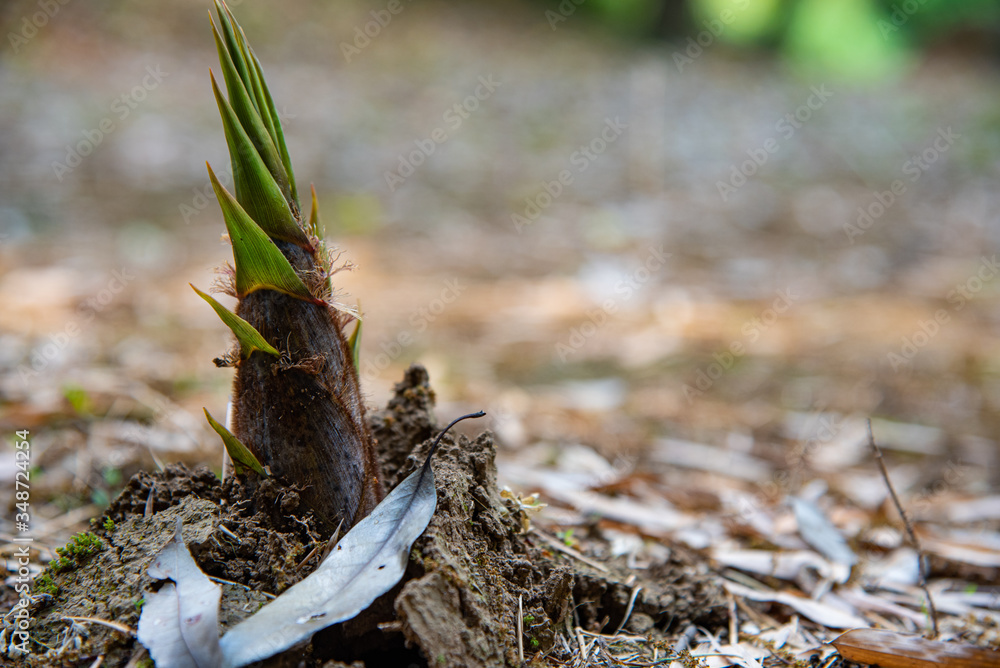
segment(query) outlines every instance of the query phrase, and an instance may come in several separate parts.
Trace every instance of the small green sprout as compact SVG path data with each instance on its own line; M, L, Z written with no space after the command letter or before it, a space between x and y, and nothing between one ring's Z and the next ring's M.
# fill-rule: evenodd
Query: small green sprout
M579 543L573 538L574 530L575 529L571 528L564 531L557 531L556 534L559 539L568 547L575 547Z
M48 573L42 573L35 578L33 582L33 588L35 593L40 594L47 594L55 597L59 593L59 588Z

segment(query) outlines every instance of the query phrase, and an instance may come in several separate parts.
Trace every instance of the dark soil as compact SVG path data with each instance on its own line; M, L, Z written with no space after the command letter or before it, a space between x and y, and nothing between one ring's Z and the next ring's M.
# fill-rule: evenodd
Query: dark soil
M522 533L522 512L513 500L502 499L496 482L495 445L488 431L474 439L445 437L433 461L438 493L437 511L425 533L415 542L405 579L358 617L316 634L310 643L256 665L330 667L343 665L488 666L518 665L516 633L519 599L523 616L525 657L542 659L568 621L593 631L614 631L623 620L634 588L641 586L627 629L637 633L654 632L712 616L720 603L720 590L705 566L676 548L669 563L654 571L633 571L613 561L605 573L553 551L531 534ZM159 474L137 474L94 527L105 549L46 575L51 579L50 595L40 596L34 609L36 653L25 659L25 666L89 666L101 654L107 667L125 666L143 648L130 635L93 622L66 619L87 616L136 628L144 592L154 585L145 572L153 555L171 539L177 517L183 519L183 536L197 562L209 576L225 579L220 623L228 627L259 609L268 599L308 575L319 562L328 537L320 534L312 514L300 512L299 490L278 480L257 486L252 496L236 478L221 484L208 469L171 465ZM433 417L434 394L423 367L412 366L386 409L371 417L388 489L422 463L437 427Z

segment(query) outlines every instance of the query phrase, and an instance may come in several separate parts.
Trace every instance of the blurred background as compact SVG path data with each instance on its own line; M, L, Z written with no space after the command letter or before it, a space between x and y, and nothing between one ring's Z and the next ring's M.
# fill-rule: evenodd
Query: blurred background
M329 239L357 269L335 277L345 303L360 301L365 317L361 378L372 407L383 406L411 361L428 366L442 420L483 407L498 438L506 482L529 490L532 467L562 464L593 472L640 473L665 496L683 485L717 489L727 471L706 472L703 451L673 447L680 440L773 462L757 480L744 469L737 484L796 491L812 474L778 477L796 446L856 446L867 416L910 467L900 487L914 495L931 488L950 465L963 467L947 489L976 496L995 491L999 481L1000 371L997 246L1000 242L1000 6L988 0L568 0L544 2L230 2L260 58L284 126L301 193L315 184ZM203 0L169 2L42 0L3 3L0 21L0 427L31 430L34 502L55 536L93 515L137 471L175 460L219 466L221 448L200 410L223 415L232 374L210 362L230 346L229 332L186 284L208 289L231 254L204 165L228 173L228 156L207 74L217 59ZM13 481L14 456L6 437L0 475ZM826 461L833 472L862 455Z

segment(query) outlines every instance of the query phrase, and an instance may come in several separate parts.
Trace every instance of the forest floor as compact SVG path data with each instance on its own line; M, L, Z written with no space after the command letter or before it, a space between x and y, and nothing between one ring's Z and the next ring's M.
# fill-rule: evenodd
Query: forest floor
M255 42L282 112L299 181L316 184L330 236L358 270L336 275L348 304L360 298L365 316L361 376L373 413L386 405L411 362L426 365L437 398L436 423L482 407L496 448L497 490L541 497L523 544L568 568L626 571L608 606L579 611L568 626L541 629L524 656L543 665L649 665L682 645L711 666L833 656L828 642L847 628L872 627L919 634L930 627L916 561L869 446L866 419L884 450L888 472L922 542L943 639L1000 647L1000 367L998 363L1000 203L996 73L985 64L934 53L899 80L871 88L795 77L770 60L744 62L717 48L679 72L667 46L625 46L572 27L553 33L526 9L504 16L414 8L350 64L325 32L346 38L365 12L335 13L307 3L293 10L241 7ZM219 471L221 450L201 411L224 412L231 375L210 362L229 347L228 334L186 283L207 287L230 253L215 203L204 197L204 159L225 166L225 148L205 72L215 59L207 31L194 33L181 11L203 16L201 3L185 2L114 20L75 2L19 55L0 62L3 151L0 155L0 407L3 553L8 571L2 609L12 604L17 565L14 432L30 432L31 574L38 574L75 533L88 531L135 474L164 476L174 462ZM662 609L649 588L680 559L711 582L707 617ZM86 128L96 127L111 108L117 127L76 170L58 179L51 168ZM147 65L170 73L124 120L108 105L143 78ZM401 185L386 178L439 125L449 136ZM730 194L718 187L771 137L780 149ZM779 121L802 108L818 89L832 93L789 135ZM444 115L482 85L492 82L457 128ZM96 623L64 619L63 640L98 632ZM613 139L592 159L577 151L605 133ZM546 191L565 169L573 179L557 196ZM124 27L155 23L157 35L133 34ZM473 443L483 426L463 425Z

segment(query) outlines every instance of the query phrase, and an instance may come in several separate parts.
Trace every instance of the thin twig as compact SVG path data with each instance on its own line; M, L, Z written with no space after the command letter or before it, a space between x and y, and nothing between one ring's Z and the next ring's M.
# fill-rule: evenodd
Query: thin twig
M618 642L648 642L648 636L643 636L625 635L618 633L611 635L595 632L588 631L582 628L578 630L585 636L602 639L607 641Z
M152 516L154 506L155 482L150 487L149 494L146 501L143 517L148 518Z
M564 544L555 538L551 537L535 527L532 527L531 532L539 536L552 547L592 567L605 573L609 572L608 568L600 563L590 559L578 551Z
M302 569L302 568L321 548L325 546L325 543L316 543L312 550L308 553L306 557L302 559L296 567L297 571Z
M930 639L936 638L939 634L937 612L927 585L927 576L925 564L925 556L918 539L889 478L888 472L884 463L881 451L875 441L870 417L867 421L869 441L870 445L874 452L876 460L891 497L902 520L907 534L918 556L919 585L925 594L932 627L932 634Z
M729 626L730 644L735 646L739 643L737 617L735 597L732 593L727 591L729 622Z
M128 663L124 668L137 668L139 661L145 658L146 652L146 647L139 645L138 650L134 652Z
M335 530L325 545L320 562L321 564L336 545L339 540L342 527L344 522L342 517Z
M126 625L111 621L97 618L82 616L64 616L61 618L75 622L86 622L99 624L111 628L128 635L135 635L135 631Z
M235 540L238 544L242 544L242 540L234 533L230 530L224 525L220 523L217 528L223 533Z
M631 616L637 596L642 589L642 586L637 586L632 589L630 599L624 616L613 635L617 636L621 631Z
M260 590L255 590L248 586L241 583L213 576L208 576L213 582L225 584L241 588L247 591L256 591L267 598L272 599L276 598L276 595Z
M518 602L517 623L517 633L518 651L519 665L524 665L523 638L523 595L519 594Z

